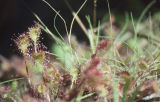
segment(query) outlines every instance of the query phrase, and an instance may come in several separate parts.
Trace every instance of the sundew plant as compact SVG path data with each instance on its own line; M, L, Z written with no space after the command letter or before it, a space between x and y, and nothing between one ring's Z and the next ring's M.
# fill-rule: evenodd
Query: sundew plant
M57 10L56 10L47 2L43 0L45 4L49 6L56 14L54 18L54 29L56 30L57 34L52 33L38 16L37 13L33 15L38 19L33 26L28 28L28 30L23 33L18 37L14 41L19 51L23 55L23 59L16 58L13 60L20 60L21 64L13 67L8 60L0 56L1 64L1 68L11 67L19 74L23 77L0 82L0 101L3 102L159 102L160 100L160 62L160 28L159 30L160 22L160 13L155 13L154 15L146 16L147 11L154 5L155 1L152 1L143 11L138 19L135 19L133 13L125 13L125 22L119 27L115 26L116 18L111 13L109 5L109 1L107 0L109 16L109 20L105 22L97 21L96 14L96 8L97 0L93 0L94 4L93 15L93 23L91 20L90 16L86 16L86 20L88 23L89 29L85 26L78 15L78 14L88 1L85 0L77 12L73 10L70 4L66 1L67 6L69 7L73 16L73 19L70 25L69 29L64 19ZM88 38L89 44L80 43L72 33L73 25L75 21L77 22L87 38ZM50 53L40 41L43 30L56 42L52 45ZM56 17L60 17L64 25L67 34L66 39L62 37L56 26Z

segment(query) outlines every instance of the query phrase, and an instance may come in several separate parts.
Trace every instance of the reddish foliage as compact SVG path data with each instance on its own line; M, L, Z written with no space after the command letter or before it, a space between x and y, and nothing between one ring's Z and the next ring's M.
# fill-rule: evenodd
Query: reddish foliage
M109 41L105 40L102 40L104 41L101 41L97 47L97 50L100 50L105 48L106 46L107 48L107 42Z
M127 71L124 71L117 73L117 75L122 77L126 76L130 76L129 72Z
M95 58L93 59L92 60L89 67L84 71L85 74L89 73L90 70L96 68L100 61L101 60Z

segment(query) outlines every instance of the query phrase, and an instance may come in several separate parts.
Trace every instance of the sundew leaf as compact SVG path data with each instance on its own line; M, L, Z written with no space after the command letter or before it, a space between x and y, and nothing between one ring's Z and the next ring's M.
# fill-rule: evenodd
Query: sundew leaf
M43 85L38 85L37 89L39 93L45 93L46 89L47 90L45 86Z
M33 13L34 15L41 24L35 23L39 25L42 30L43 30L53 38L56 42L56 43L61 44L63 41L60 39L47 28L47 27L41 20L37 14Z
M20 49L24 55L28 50L29 45L30 47L30 43L28 35L24 33L25 34L23 34L18 37L19 38L14 41L16 42L18 49L19 47L19 51Z
M31 39L33 40L34 44L36 44L36 43L40 36L40 31L41 33L40 28L38 25L33 26L35 27L29 28L29 32L28 32ZM35 46L37 45L33 45Z
M144 70L145 69L149 69L148 65L143 59L139 64L140 68Z

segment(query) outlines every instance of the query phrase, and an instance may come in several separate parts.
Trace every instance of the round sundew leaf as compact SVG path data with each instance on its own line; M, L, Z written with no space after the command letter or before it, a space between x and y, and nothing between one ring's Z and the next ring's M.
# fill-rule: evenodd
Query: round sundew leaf
M61 76L60 73L56 73L55 76L55 81L58 82L59 81Z
M148 69L149 68L147 63L145 61L141 61L139 64L140 68L144 70L144 69Z
M47 70L47 74L50 75L54 73L54 69L51 68Z
M28 50L28 46L29 48L30 42L28 36L25 34L20 35L22 36L18 36L20 37L16 40L15 41L19 49L24 53L26 53Z
M43 85L38 85L38 87L37 88L39 93L44 93L46 91L46 87Z

